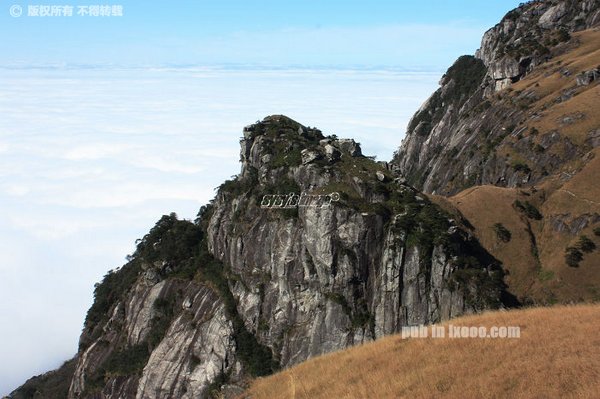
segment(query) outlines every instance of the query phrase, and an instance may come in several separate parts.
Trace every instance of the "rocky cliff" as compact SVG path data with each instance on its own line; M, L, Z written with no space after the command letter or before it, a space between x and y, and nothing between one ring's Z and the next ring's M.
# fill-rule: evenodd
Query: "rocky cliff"
M406 135L392 162L394 169L416 187L426 192L449 195L475 185L490 184L512 187L535 184L573 160L580 158L597 144L595 128L586 131L590 138L589 142L580 142L554 128L560 125L570 125L585 117L585 113L563 112L555 115L556 105L564 103L588 90L594 90L589 84L597 80L600 62L597 52L596 27L600 26L600 2L596 0L580 1L534 1L526 3L508 13L499 24L486 32L475 56L461 56L441 79L439 89L427 100L410 121ZM525 83L537 75L543 74L544 82L535 81L530 87Z
M196 222L178 220L176 215L164 216L141 241L125 266L108 274L95 290L95 302L88 313L68 392L68 398L178 398L207 397L217 391L228 396L238 393L246 378L266 374L317 355L397 332L401 326L433 322L502 305L506 299L500 264L480 246L462 220L453 218L407 184L394 179L386 167L362 155L358 142L323 136L319 130L306 127L283 116L274 116L246 128L241 143L242 172L235 179L223 183L211 205L203 207ZM12 397L29 397L18 390Z

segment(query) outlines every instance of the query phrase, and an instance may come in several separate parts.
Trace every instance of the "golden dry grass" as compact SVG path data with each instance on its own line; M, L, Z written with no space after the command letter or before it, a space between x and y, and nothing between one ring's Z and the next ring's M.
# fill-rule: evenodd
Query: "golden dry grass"
M452 320L444 324L467 326L520 326L521 338L514 339L446 338L402 339L399 335L387 337L372 343L315 358L272 376L255 380L243 397L256 399L289 398L457 398L598 398L600 389L600 305L580 305L495 312Z
M560 297L567 297L573 300L590 299L600 299L600 250L584 255L584 259L578 268L571 268L566 266L564 260L564 249L576 243L578 236L574 236L565 232L557 234L549 220L545 220L537 234L540 247L540 260L546 269L554 272L556 276L556 285L555 290L561 292ZM564 183L555 177L543 186L548 193L548 197L541 208L542 213L549 219L554 216L563 215L570 215L566 218L567 222L584 215L600 214L600 186L598 182L600 178L600 147L592 151L593 156L590 161L569 180ZM587 226L579 233L595 240L596 244L600 244L600 240L593 233L593 227L600 227L596 224Z
M501 262L507 274L505 281L510 292L520 300L531 300L542 304L600 300L600 250L585 255L578 268L568 267L565 261L565 249L575 244L580 235L585 235L595 241L600 249L600 241L591 230L599 225L589 225L576 235L566 231L558 233L553 225L556 218L563 218L566 223L571 223L574 219L600 212L600 188L597 183L600 172L600 149L595 149L593 158L566 183L554 175L538 187L536 193L528 189L515 189L490 186L478 186L470 188L452 197L429 196L432 200L450 212L460 212L474 227L473 232L482 245ZM544 217L540 222L525 218L513 205L516 199L533 203L540 210ZM493 228L494 223L500 223L510 231L512 236L509 242L499 240ZM538 256L537 260L533 252L532 235L535 240Z
M477 186L466 190L452 197L444 199L452 206L456 208L475 228L474 233L482 245L503 264L504 268L508 273L506 281L510 288L512 293L521 298L530 293L538 272L538 266L537 261L532 254L530 238L523 217L511 206L517 198L522 199L517 189L506 188L491 186ZM495 223L500 223L511 232L511 240L507 242L500 241L493 227ZM441 199L434 199L439 205Z
M582 87L577 87L575 79L578 74L596 68L600 63L600 30L592 29L585 31L574 33L566 51L548 63L540 66L522 80L511 87L512 91L519 92L526 90L535 92L539 100L531 104L530 113L536 113L539 118L528 126L534 127L543 133L556 129L577 144L582 144L587 136L587 132L599 126L600 122L600 115L597 110L600 102L600 88L597 83ZM575 90L575 96L564 102L555 103L555 99L559 97L566 90ZM573 123L562 124L561 120L567 116L571 116L583 113L583 119L574 119ZM563 74L564 70L570 71L568 77Z

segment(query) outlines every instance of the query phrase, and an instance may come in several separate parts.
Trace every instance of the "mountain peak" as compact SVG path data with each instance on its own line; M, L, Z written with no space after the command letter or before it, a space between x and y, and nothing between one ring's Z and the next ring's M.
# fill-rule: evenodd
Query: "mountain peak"
M546 0L542 1L530 1L507 13L499 23L485 33L481 42L481 46L476 52L476 57L482 60L488 69L488 78L492 81L486 94L503 89L520 80L538 66L546 62L556 54L556 47L568 41L571 33L591 28L600 24L600 1L596 0L575 1L565 0Z
M242 164L242 176L246 175L250 169L255 169L259 171L259 175L264 176L270 174L280 175L292 169L307 165L316 165L322 167L327 167L334 164L344 158L363 156L360 144L352 139L338 139L336 135L330 135L325 137L319 129L305 126L284 115L272 115L244 128L243 136L240 140L240 160Z

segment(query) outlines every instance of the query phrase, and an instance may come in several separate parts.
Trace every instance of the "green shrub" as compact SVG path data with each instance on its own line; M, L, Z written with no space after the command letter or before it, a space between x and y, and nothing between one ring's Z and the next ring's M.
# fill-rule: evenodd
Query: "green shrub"
M223 194L235 197L240 196L252 191L256 187L258 183L258 172L256 168L249 166L248 169L248 173L246 177L235 176L231 179L227 180L218 187L218 193L223 193Z
M517 9L513 9L506 14L503 19L505 19L513 21L517 20L521 14L521 12Z
M147 338L150 348L153 349L157 347L163 339L175 315L174 309L175 305L173 300L169 298L159 298L154 301L153 307L155 315L151 321L151 327Z
M520 211L525 214L528 218L536 220L540 220L544 217L542 215L536 207L527 201L526 200L523 204L521 201L517 200L514 202L514 206Z
M519 161L516 161L511 164L511 165L517 172L521 172L526 173L526 174L531 172L531 170L527 164L523 162Z
M439 245L447 245L449 242L448 230L450 226L449 217L444 211L426 199L418 203L413 193L407 195L406 202L403 203L403 214L395 219L394 228L402 230L407 233L406 242L406 247L411 247L415 246L419 248L421 256L421 265L425 267L430 264L433 248Z
M276 152L272 162L271 166L275 168L283 167L287 167L300 166L302 158L301 153L301 148L295 147L287 153L282 150Z
M504 242L509 242L511 239L511 232L507 229L500 223L494 223L493 228L496 233L498 239Z
M581 251L577 248L573 247L567 247L566 249L565 256L565 260L568 266L573 267L578 267L580 262L583 260L583 255Z
M28 380L20 387L15 390L10 396L6 396L6 398L17 399L37 399L41 398L62 399L67 399L70 385L75 369L78 360L75 358L64 363L61 367L56 370L33 377Z
M593 231L596 236L600 236L600 227L597 227L596 229L595 227Z
M138 241L133 257L148 263L152 263L156 261L164 261L180 265L196 255L199 249L199 245L202 238L202 232L199 226L186 220L178 220L177 215L173 213L172 214L163 216L150 231L142 239Z
M582 251L584 252L589 253L593 252L596 248L596 247L595 243L586 236L585 235L581 235L577 244L577 248Z
M565 42L571 39L571 35L569 33L565 28L562 28L558 30L556 34L556 40L559 42Z
M94 301L87 313L84 325L87 330L92 332L96 326L108 318L108 314L113 305L119 300L123 298L125 294L133 285L137 279L141 269L139 262L134 260L129 262L116 271L111 270L106 274L101 282L94 285ZM89 343L82 340L82 349Z
M432 127L441 119L445 112L448 104L453 103L456 105L456 109L459 109L465 102L479 87L485 75L487 70L484 64L480 59L467 55L463 55L458 58L453 65L449 68L444 76L445 79L454 81L454 84L450 90L443 91L442 89L438 89L428 100L428 107L416 113L409 123L408 132L413 132L418 125L422 124L423 128L415 133L424 136L428 136Z
M144 342L137 345L125 348L119 351L113 352L104 363L104 368L107 374L123 376L131 375L141 372L145 366L148 360L150 355L147 344Z
M459 287L463 287L465 294L465 302L473 306L478 309L483 309L487 307L495 307L499 305L498 299L502 285L502 276L500 270L495 270L489 271L485 268L481 267L478 260L470 255L465 257L459 257L457 261L458 268L452 273L448 282L450 290L454 290Z
M200 208L194 221L195 224L200 225L201 225L203 221L208 221L212 215L214 211L214 207L213 200L208 204L202 205ZM201 226L204 227L206 226Z

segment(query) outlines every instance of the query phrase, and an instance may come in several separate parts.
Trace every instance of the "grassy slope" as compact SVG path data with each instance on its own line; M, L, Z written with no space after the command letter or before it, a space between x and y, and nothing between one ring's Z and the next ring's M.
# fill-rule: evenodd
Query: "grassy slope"
M595 241L600 249L600 237L595 237L592 230L600 224L588 226L576 235L564 231L559 233L552 227L552 220L560 216L568 224L582 215L600 214L600 148L595 148L581 158L563 164L561 170L536 186L537 192L533 192L528 188L520 190L488 186L481 186L470 188L450 198L434 197L435 201L451 209L458 209L475 227L474 233L483 245L502 262L509 273L506 280L512 292L522 299L527 298L543 304L587 300L600 300L600 250L585 255L578 268L568 267L565 262L565 248L576 244L579 235L583 234ZM523 92L534 92L536 100L529 105L527 113L530 117L522 127L525 137L534 127L539 133L533 143L539 142L543 134L555 131L582 148L589 131L600 128L600 86L597 81L588 86L576 87L575 78L581 72L590 70L600 65L600 30L591 30L574 33L570 42L564 44L561 53L548 62L538 67L521 81L501 93L512 98ZM540 222L525 218L512 206L516 199L533 203L545 217ZM500 241L491 227L500 221L512 234L511 242L506 243ZM537 246L538 260L533 252L531 236L527 231L529 222ZM560 102L555 100L568 90L575 94L570 99ZM567 125L561 122L565 116L580 115ZM509 147L501 145L495 150L499 154L511 152ZM561 156L562 146L555 146L548 150ZM522 156L518 157L531 165L531 161Z
M522 300L528 298L540 304L565 303L575 301L600 301L600 239L593 232L600 224L589 225L576 236L567 231L557 232L552 225L552 219L565 214L567 223L583 215L600 214L600 188L597 183L600 172L600 156L596 156L580 171L566 183L557 178L551 178L533 192L529 189L522 190L489 186L481 186L470 188L450 198L436 197L431 198L451 211L459 210L474 227L474 233L485 248L500 261L508 272L506 279L510 291ZM598 248L590 254L584 254L584 259L576 269L565 264L565 248L576 244L580 235L585 235L596 243ZM513 204L516 199L532 202L545 217L539 221L528 219L515 209ZM492 226L499 221L512 233L510 242L501 242ZM534 247L537 247L538 259L534 256ZM532 233L535 240L534 244L528 231ZM598 148L594 153L600 153Z
M542 133L557 129L577 144L582 144L588 131L599 127L598 103L600 99L600 88L596 82L588 86L576 87L575 77L582 72L590 70L600 65L600 30L591 29L573 34L571 39L566 46L564 53L554 58L549 62L538 67L524 79L511 86L510 90L515 92L526 91L533 91L539 99L530 105L528 111L531 115L536 114L536 118L528 126L537 128ZM570 124L560 125L560 118L582 112L585 117ZM572 99L557 103L554 100L565 91L570 89L574 90ZM564 71L569 73L566 77Z
M255 380L244 397L253 398L397 398L401 397L430 398L435 397L472 398L541 398L560 397L595 398L600 390L600 337L597 332L600 325L600 305L580 305L566 307L534 308L504 312L493 312L451 320L450 324L465 326L520 326L521 338L515 339L443 338L403 339L399 336L389 336L373 343L318 357L269 377Z
M539 265L533 253L530 236L527 230L527 219L512 206L516 199L523 199L518 190L489 186L477 186L466 190L451 198L439 197L432 197L433 200L452 212L454 208L458 209L463 216L467 218L474 228L474 233L483 246L495 257L502 262L504 269L508 272L506 280L511 292L521 299L530 292L539 272ZM509 242L504 242L499 239L493 228L494 224L499 222L511 232L511 238ZM540 222L530 221L532 228Z

